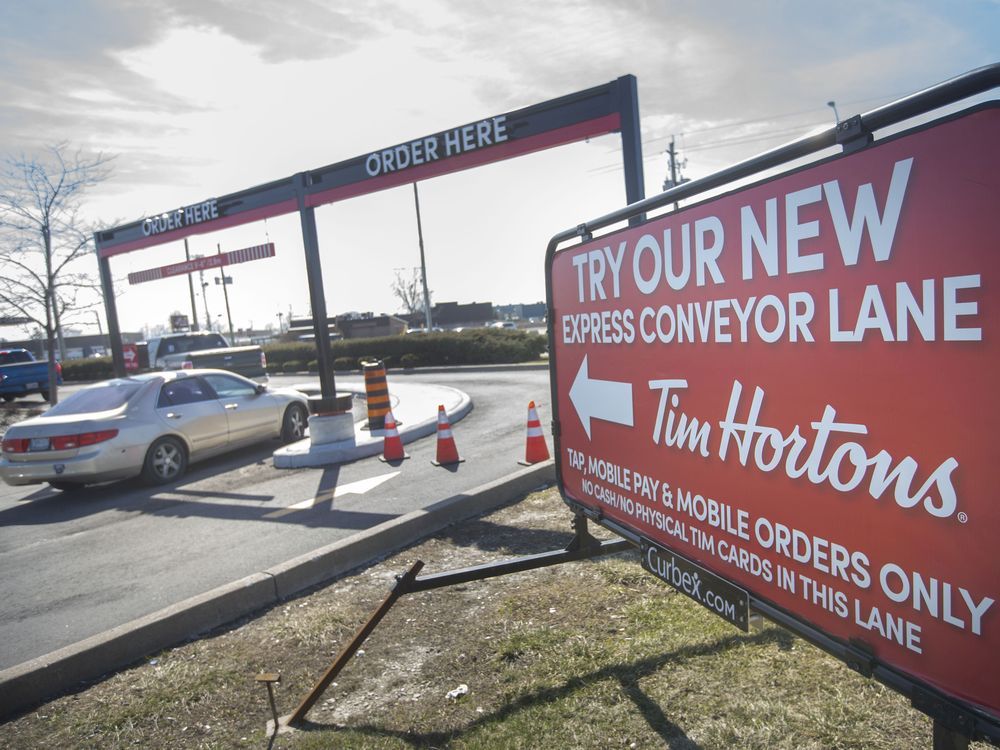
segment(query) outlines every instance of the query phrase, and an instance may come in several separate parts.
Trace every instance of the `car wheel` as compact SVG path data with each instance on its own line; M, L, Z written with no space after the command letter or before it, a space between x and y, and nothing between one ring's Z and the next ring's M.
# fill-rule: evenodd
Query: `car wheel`
M40 391L40 394L44 402L49 402L50 398L50 396L49 391L45 390L44 391Z
M283 419L281 433L281 440L285 443L294 442L303 439L308 421L308 416L306 408L302 405L298 403L292 403L286 410Z
M142 471L142 478L147 484L154 485L165 484L182 476L187 468L188 458L185 446L177 437L161 437L153 443L147 452Z
M15 400L16 396L13 394L4 394L2 397L5 402L11 402Z
M57 490L64 492L75 492L84 489L86 485L82 483L59 481L49 481L50 486Z

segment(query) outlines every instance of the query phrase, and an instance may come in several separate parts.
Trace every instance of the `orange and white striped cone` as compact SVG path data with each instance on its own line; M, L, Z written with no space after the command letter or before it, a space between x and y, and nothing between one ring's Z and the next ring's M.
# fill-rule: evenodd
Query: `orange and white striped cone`
M384 444L383 455L378 459L384 462L401 461L410 457L404 451L394 418L390 410L385 414L384 421Z
M437 448L436 459L431 463L438 466L446 466L462 462L464 459L460 458L456 446L446 412L443 405L439 405L437 433Z
M523 465L532 465L549 459L550 457L534 401L529 402L528 412L525 460L517 462Z

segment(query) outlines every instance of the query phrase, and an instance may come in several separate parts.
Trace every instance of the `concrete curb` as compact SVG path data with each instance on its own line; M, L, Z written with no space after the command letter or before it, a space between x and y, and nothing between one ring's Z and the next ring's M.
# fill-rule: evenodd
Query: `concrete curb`
M330 580L387 555L455 523L483 513L555 480L554 462L550 460L520 470L498 480L448 498L302 556L189 599L38 658L0 671L0 718L5 718L54 696L85 687L87 683L159 651L273 605L305 589Z
M554 462L551 460L524 468L506 477L439 501L425 508L414 511L332 544L264 571L274 577L278 600L283 599L304 589L338 576L434 533L450 525L490 510L511 499L555 480Z

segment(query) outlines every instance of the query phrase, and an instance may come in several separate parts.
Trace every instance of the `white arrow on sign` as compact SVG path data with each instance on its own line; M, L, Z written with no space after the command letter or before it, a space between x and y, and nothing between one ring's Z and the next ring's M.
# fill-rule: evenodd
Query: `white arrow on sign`
M591 437L591 419L599 419L630 427L634 425L632 387L630 383L593 379L589 377L587 354L585 356L569 393L570 400L577 412L588 438Z
M286 507L264 515L263 518L274 519L297 511L311 508L320 502L349 494L363 494L377 487L401 472L397 471L377 476L336 487L332 493L328 491Z

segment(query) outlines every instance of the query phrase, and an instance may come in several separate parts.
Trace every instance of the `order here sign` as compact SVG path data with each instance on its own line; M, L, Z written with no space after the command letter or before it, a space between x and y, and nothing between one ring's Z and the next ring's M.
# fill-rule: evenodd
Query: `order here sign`
M1000 717L1000 501L1000 402L996 382L1000 363L1000 109L984 108L743 189L554 254L549 267L560 484L567 500L594 510L661 548L671 549L835 638L862 640L881 663Z

